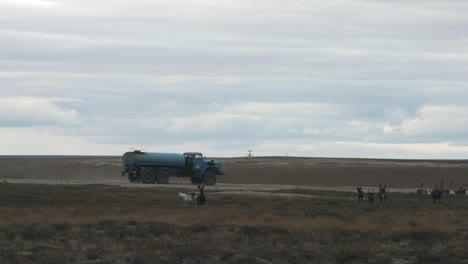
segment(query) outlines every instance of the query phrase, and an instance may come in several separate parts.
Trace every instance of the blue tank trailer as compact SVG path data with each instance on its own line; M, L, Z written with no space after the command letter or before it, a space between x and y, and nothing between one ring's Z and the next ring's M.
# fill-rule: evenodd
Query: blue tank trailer
M184 177L190 177L192 183L197 184L204 183L207 185L215 185L218 175L225 175L219 162L212 160L205 160L201 152L187 152L182 154L174 153L158 153L144 152L139 150L135 150L124 153L122 157L123 166L122 171L122 176L127 175L130 182L135 182L167 184L171 176Z

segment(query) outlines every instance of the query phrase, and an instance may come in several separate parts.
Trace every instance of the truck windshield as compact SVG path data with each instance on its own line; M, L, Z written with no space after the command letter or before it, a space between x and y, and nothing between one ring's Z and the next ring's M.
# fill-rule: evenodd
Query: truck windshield
M194 159L199 160L203 159L202 158L202 156L200 155L196 155L195 154Z

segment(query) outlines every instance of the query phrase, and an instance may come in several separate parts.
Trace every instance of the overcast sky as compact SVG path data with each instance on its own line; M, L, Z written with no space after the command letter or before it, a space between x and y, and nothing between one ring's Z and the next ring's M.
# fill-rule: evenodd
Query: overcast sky
M249 148L256 155L399 158L468 158L468 1L462 0L360 0L323 1L177 0L166 1L146 0L0 0L0 154L120 155L131 147L157 152L201 151L208 156L244 156Z

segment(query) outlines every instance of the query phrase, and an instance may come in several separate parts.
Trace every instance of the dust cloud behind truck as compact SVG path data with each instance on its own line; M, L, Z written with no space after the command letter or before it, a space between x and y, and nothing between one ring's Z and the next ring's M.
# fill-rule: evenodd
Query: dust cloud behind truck
M208 185L215 185L218 175L224 175L220 162L212 160L205 160L201 152L187 152L182 154L174 153L163 153L145 152L138 150L125 152L122 157L123 166L122 171L122 175L127 175L130 182L156 183L164 184L168 183L171 176L184 177L190 177L192 183L204 183Z

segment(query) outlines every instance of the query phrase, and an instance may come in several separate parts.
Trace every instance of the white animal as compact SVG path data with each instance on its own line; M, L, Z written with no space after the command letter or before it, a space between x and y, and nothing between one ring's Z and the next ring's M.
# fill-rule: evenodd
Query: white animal
M180 192L178 194L179 198L183 201L185 205L189 205L195 203L197 199L197 194L193 193L188 194Z

